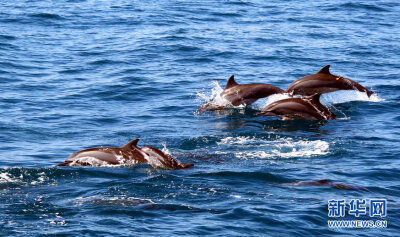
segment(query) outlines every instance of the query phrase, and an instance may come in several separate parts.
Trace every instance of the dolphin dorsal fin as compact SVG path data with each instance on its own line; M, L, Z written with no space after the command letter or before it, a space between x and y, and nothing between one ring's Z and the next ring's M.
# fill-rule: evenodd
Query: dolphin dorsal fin
M228 80L227 84L226 85L225 89L228 89L234 86L238 85L238 84L234 79L234 75L232 75Z
M330 66L331 65L327 65L323 67L318 73L321 73L331 75L330 70L329 72Z
M139 140L140 139L135 139L126 144L120 147L121 148L125 149L129 149L131 150L134 145L136 147Z

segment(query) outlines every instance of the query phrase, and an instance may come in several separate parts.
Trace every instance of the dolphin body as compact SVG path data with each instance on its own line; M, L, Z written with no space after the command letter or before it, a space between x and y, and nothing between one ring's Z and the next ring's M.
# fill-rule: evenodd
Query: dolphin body
M299 98L289 98L277 101L268 105L259 113L254 116L278 116L285 120L290 120L295 118L299 119L310 120L322 120L337 119L336 115L331 112L330 110L320 103L319 99L321 94L314 94L316 95Z
M341 90L356 90L367 93L369 98L374 92L367 89L358 83L350 79L333 75L329 71L331 65L327 65L315 74L306 76L295 81L284 91L291 94L296 95L303 95L308 96L313 95L317 93L327 93L336 91Z
M371 192L367 188L350 185L341 183L339 183L324 179L320 180L312 181L299 181L291 183L287 183L287 184L291 184L297 186L329 186L336 189L347 190L351 190L364 191Z
M56 165L57 166L97 166L110 165L133 164L148 164L155 168L160 167L170 169L184 169L193 166L193 164L180 162L169 155L155 148L149 146L141 147L141 148L137 146L139 139L135 139L120 147L108 147L92 148L76 152L69 156L63 163Z
M247 106L253 103L259 99L267 97L271 95L285 92L279 88L272 85L262 83L244 84L238 84L234 79L234 74L229 79L223 91L220 96L230 102L232 106L237 106L242 105ZM221 110L227 107L225 106L219 106L214 104L211 102L201 106L198 110L199 112L213 110Z

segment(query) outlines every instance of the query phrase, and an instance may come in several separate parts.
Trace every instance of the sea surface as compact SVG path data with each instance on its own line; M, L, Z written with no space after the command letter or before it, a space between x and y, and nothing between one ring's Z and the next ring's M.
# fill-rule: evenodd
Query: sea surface
M253 236L400 236L400 2L393 0L371 1L237 1L203 1L53 0L0 1L0 235L5 236ZM328 121L282 121L277 118L252 116L279 96L261 100L247 108L232 108L217 112L195 113L198 107L218 96L230 76L234 74L238 83L269 83L284 89L296 79L315 73L329 63L333 74L353 79L376 93L369 99L364 93L345 91L323 95L322 100L340 119ZM149 145L169 152L179 160L194 163L194 167L183 170L154 169L146 165L107 167L54 167L74 152L87 148L105 146L120 146L138 137L140 146ZM387 199L387 217L351 216L336 218L328 217L328 200L367 199ZM387 220L387 228L332 229L328 227L328 220ZM317 185L319 180L326 180L327 185Z

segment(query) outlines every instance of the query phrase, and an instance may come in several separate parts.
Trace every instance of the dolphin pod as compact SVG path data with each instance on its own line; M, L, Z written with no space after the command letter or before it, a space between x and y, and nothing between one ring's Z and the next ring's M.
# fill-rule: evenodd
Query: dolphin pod
M285 120L295 119L316 120L322 120L337 119L336 115L331 112L327 107L321 104L319 99L321 94L342 90L355 90L366 93L370 97L374 92L367 89L358 83L350 79L334 75L329 72L330 65L327 65L314 74L303 77L291 83L285 91L277 87L267 84L245 84L239 85L234 80L234 76L230 77L224 90L219 96L227 100L234 106L242 105L246 106L252 104L258 99L267 97L274 94L285 93L293 98L283 99L267 105L261 112L254 116L278 116ZM215 106L210 102L200 107L197 111L218 110L226 108L226 106ZM299 98L292 96L303 96Z
M182 169L193 166L193 164L180 162L172 157L172 156L150 146L138 147L137 144L140 139L135 139L120 147L105 147L85 149L72 154L62 163L56 166L99 166L110 165L133 164L148 164L155 168Z
M262 98L275 94L285 93L293 97L279 100L268 105L260 112L254 116L278 116L285 120L297 119L312 120L324 120L337 119L336 115L332 113L329 109L320 103L320 98L321 94L342 90L357 90L365 93L370 97L374 92L367 89L358 83L350 79L331 74L329 70L330 66L329 64L314 74L306 76L295 81L285 90L279 88L272 85L262 83L244 84L238 84L235 80L233 74L229 79L223 91L220 96L225 99L233 106L249 105ZM120 147L107 147L91 148L76 152L69 156L64 162L55 166L96 166L130 164L148 164L154 168L183 169L193 166L191 163L184 163L177 160L170 155L151 146L137 147L139 139L135 139ZM345 186L323 180L312 182L302 182L301 185L329 185L336 188L345 189L351 189ZM213 110L219 110L224 109L228 106L220 106L209 102L198 109L199 112ZM300 98L292 96L302 96Z

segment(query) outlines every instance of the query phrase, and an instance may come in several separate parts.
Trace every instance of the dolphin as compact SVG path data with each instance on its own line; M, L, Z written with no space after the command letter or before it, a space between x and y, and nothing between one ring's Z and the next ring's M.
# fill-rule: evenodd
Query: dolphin
M253 103L259 99L267 97L271 95L285 92L279 88L272 85L262 83L244 84L238 84L235 80L233 74L229 79L223 91L220 96L230 102L232 106L237 106L242 105L247 106ZM220 110L225 108L228 106L222 106L216 105L211 102L209 102L198 109L199 112L203 111L216 110Z
M367 93L369 98L374 92L367 89L358 83L350 79L334 75L329 72L330 66L331 65L327 65L315 74L306 76L295 81L284 91L291 94L296 95L306 95L310 96L316 93L327 93L336 91L341 90L356 90Z
M299 98L289 98L277 101L266 106L261 112L256 114L255 116L280 116L284 120L290 120L294 118L308 120L322 120L337 119L336 115L331 112L330 110L320 103L319 99L321 94L314 94L316 95Z
M284 183L287 184L291 184L297 186L329 186L336 189L347 190L351 190L364 191L371 192L367 188L350 185L341 183L334 182L326 179L321 179L323 180L309 181L298 181L291 183Z
M76 152L69 156L63 163L56 165L57 166L98 166L109 165L132 164L148 164L155 168L160 167L170 169L184 169L193 166L193 164L180 162L169 155L155 148L149 146L139 147L137 145L139 139L135 139L120 147L109 147L91 148Z

